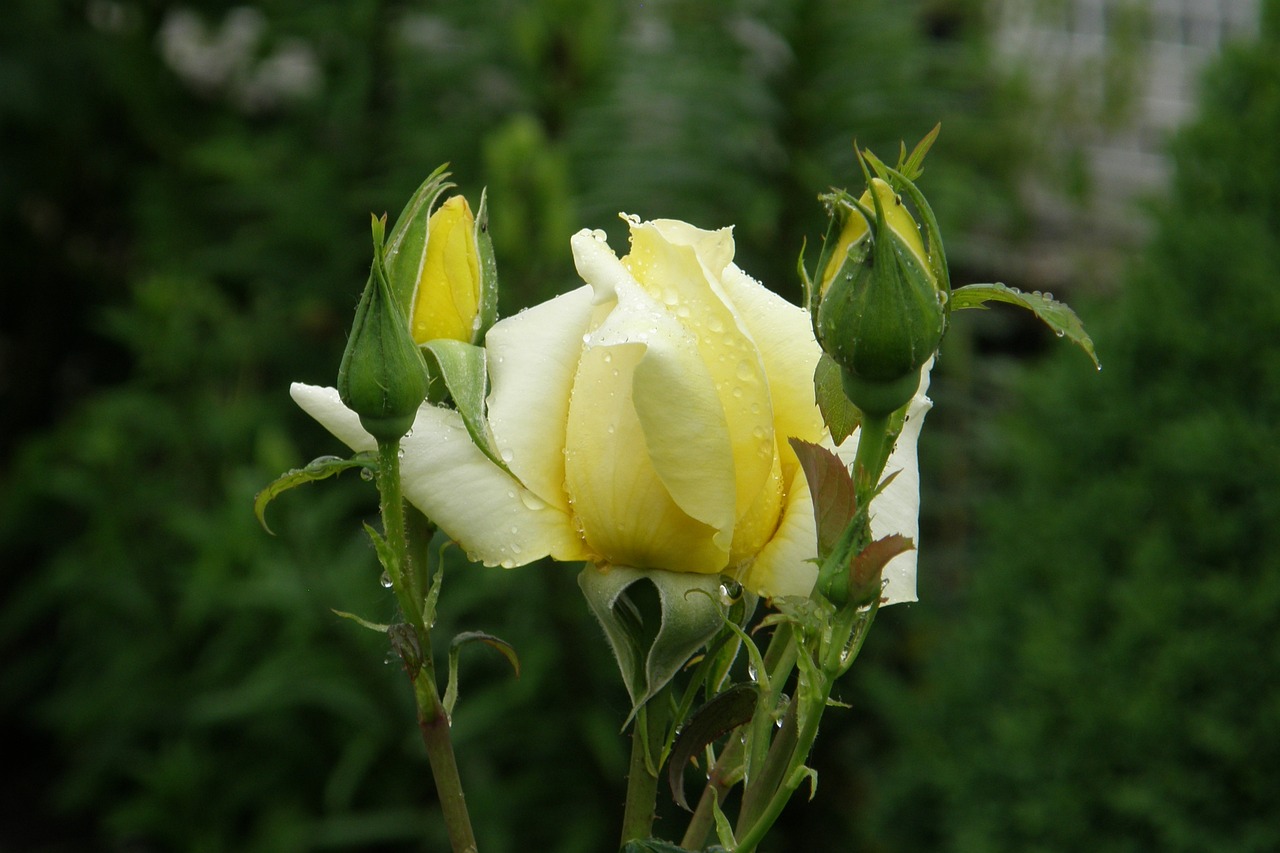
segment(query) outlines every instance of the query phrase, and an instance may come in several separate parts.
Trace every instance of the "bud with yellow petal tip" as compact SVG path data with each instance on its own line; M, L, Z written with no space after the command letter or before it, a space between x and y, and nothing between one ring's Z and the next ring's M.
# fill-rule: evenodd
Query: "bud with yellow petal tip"
M402 213L388 241L386 257L389 283L408 318L412 338L419 346L440 338L480 344L486 331L496 318L497 288L496 266L487 227L486 201L482 193L479 214L474 216L465 198L453 195L437 206L437 202L452 186L441 166L419 188Z
M936 353L946 327L949 286L942 246L930 208L907 174L886 166L865 151L864 169L869 161L876 173L858 200L841 190L824 197L831 209L832 223L818 267L818 282L811 282L809 298L815 334L824 351L839 365L846 395L865 415L886 416L909 403L918 388L921 367ZM928 244L903 200L904 193L926 219ZM912 153L908 171L917 172L922 153Z
M344 405L356 412L364 429L380 442L396 441L408 432L427 393L428 378L424 359L410 335L404 314L391 289L385 270L383 237L386 217L373 219L374 257L371 273L359 304L337 377L337 390Z

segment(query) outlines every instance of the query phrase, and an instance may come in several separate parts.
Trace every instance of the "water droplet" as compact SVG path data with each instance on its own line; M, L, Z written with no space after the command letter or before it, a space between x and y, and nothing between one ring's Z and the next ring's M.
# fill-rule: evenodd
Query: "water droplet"
M603 360L606 364L612 362L612 353L606 352L603 356Z
M528 509L535 510L541 510L546 508L547 504L529 491L525 490L520 493L521 500Z
M751 414L759 414L761 410L760 404L756 403L752 403L750 408Z
M510 447L502 450L500 455L502 459L505 463L509 463L513 460L514 454Z
M380 585L384 588L391 588L393 584L392 580L388 573L384 571L381 576L380 581Z
M718 317L712 316L708 321L707 325L709 330L714 333L721 333L724 329L724 325L722 320Z
M514 535L518 534L518 527L513 525L510 529L510 534Z
M609 424L607 428L607 434L613 434L616 432L616 428L613 424Z
M761 426L758 426L753 429L753 436L758 439L763 439L767 437L767 432L765 428Z
M522 551L521 545L513 543L511 546L511 551L515 554L519 555Z
M741 398L744 392L742 388L736 385L732 390L732 396L735 398Z
M373 470L369 468L360 468L360 475L361 479L368 481L372 481L375 477Z
M755 378L751 363L744 359L739 362L737 367L736 374L739 379L743 381L750 381Z

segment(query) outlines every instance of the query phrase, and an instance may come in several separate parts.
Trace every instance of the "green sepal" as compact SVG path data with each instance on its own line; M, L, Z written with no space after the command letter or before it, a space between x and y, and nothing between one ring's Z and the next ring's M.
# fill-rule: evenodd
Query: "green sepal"
M477 323L472 342L478 345L482 345L487 332L497 319L498 303L498 277L496 260L488 223L487 190L482 190L478 210L475 216L474 237L479 258L480 284L480 297Z
M270 534L274 535L265 519L265 508L277 497L284 492L301 485L331 477L351 468L361 468L367 470L377 470L376 454L369 452L363 452L346 459L335 456L320 456L301 468L293 469L281 475L257 494L254 500L254 512L262 527Z
M1027 309L1052 329L1058 337L1064 337L1084 350L1097 368L1101 369L1092 340L1085 330L1082 322L1070 307L1047 294L1037 292L1027 293L1000 283L969 284L952 292L951 309L956 310L970 308L986 308L985 302L996 301L1016 305Z
M861 412L850 401L844 390L841 368L830 355L823 352L815 369L814 377L815 395L818 407L831 436L832 441L837 445L842 444L858 426L861 420Z
M434 381L442 382L459 414L472 441L483 454L506 473L511 473L491 442L485 418L485 400L488 388L488 382L486 350L481 347L450 339L436 339L422 346L428 362L428 370Z
M615 566L603 570L589 564L578 576L579 585L592 611L605 631L633 706L628 719L650 698L669 683L699 649L708 643L726 623L724 609L720 602L720 576L715 574L683 573ZM643 614L630 593L633 585L651 583L658 595L660 614Z
M520 663L514 647L509 643L493 635L482 632L462 632L455 636L450 644L448 659L448 678L446 690L442 700L446 714L451 716L458 696L458 661L461 648L466 645L478 642L488 646L501 654L511 666L517 679L520 677Z
M719 693L691 714L675 740L668 764L668 781L674 801L683 809L690 811L684 790L684 769L693 757L720 737L751 720L756 710L760 689L757 684L745 682L734 685Z
M447 164L442 164L429 175L410 198L399 215L387 240L384 256L388 280L397 304L405 317L411 316L413 299L425 259L430 215L441 195L456 185L448 181Z

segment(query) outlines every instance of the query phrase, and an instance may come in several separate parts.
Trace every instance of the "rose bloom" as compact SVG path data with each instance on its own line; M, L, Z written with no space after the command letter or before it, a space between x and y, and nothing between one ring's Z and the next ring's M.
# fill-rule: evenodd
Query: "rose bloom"
M768 290L734 265L732 230L704 231L679 221L630 219L631 252L619 260L599 232L581 231L570 240L577 270L587 285L496 323L485 338L491 388L486 408L493 445L514 477L493 463L472 443L457 412L425 403L403 445L402 473L405 496L480 562L511 567L546 557L615 566L728 575L762 596L809 595L816 579L816 530L811 495L788 438L831 444L814 399L813 374L820 354L807 313ZM885 473L900 472L872 506L872 533L916 536L918 509L917 436L928 402L922 385ZM301 407L356 451L376 446L332 390L295 383L291 393ZM898 555L885 569L888 601L915 600L915 554ZM852 462L857 432L838 451Z

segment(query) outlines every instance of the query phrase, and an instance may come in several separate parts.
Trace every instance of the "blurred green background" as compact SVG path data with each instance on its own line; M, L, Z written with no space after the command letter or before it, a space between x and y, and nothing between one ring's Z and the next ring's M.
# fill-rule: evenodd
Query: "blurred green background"
M817 800L793 803L767 849L865 851L1280 850L1280 3L1243 4L1257 39L1216 50L1161 179L1138 208L1089 167L1099 142L1132 132L1148 44L1167 38L1158 3L1036 1L1037 23L1083 33L1098 8L1111 46L1072 78L1037 84L1049 56L1010 55L1000 6L980 0L575 0L215 4L210 2L8 0L0 33L0 560L1 851L444 850L408 690L382 639L332 615L334 607L384 621L394 612L359 524L374 515L373 489L354 475L289 494L270 508L274 539L252 517L253 494L278 473L339 447L289 403L288 382L331 383L368 262L367 214L397 211L419 180L445 160L473 204L487 185L506 313L574 286L566 239L580 227L602 227L622 246L618 211L735 228L741 267L796 300L795 256L825 226L816 193L855 181L851 138L887 155L944 123L923 184L941 219L956 282L996 280L1069 298L1094 333L1105 370L1009 311L959 314L936 375L922 452L925 487L919 604L885 611L821 736ZM612 850L623 795L625 695L567 566L507 571L454 566L446 577L443 632L487 629L515 643L525 668L519 681L483 653L466 658L454 736L484 852Z

